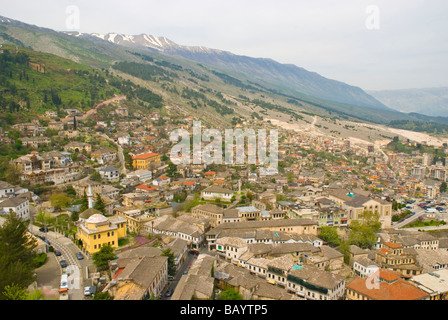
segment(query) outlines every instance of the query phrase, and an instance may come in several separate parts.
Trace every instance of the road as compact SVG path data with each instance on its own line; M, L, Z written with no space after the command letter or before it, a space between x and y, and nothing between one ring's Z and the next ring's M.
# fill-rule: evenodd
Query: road
M56 264L51 264L51 259L45 263L50 263L50 264L45 271L46 272L45 277L41 278L41 285L51 286L54 290L60 287L54 288L56 284L59 286L62 273L68 275L68 283L69 295L71 300L82 300L85 298L83 292L84 286L90 286L92 281L88 279L86 272L86 268L93 263L84 255L84 260L77 260L76 253L80 251L71 240L55 232L50 231L46 233L40 232L36 226L30 225L29 229L31 233L37 236L43 236L48 240L55 250L59 250L61 252L61 256L55 256L54 253L48 253L48 255L53 255L56 259ZM66 268L62 268L60 264L60 260L64 260L68 263ZM53 279L58 278L57 282Z
M114 144L118 147L118 157L121 164L121 172L126 175L127 174L127 170L125 164L125 160L123 150L120 144L117 143L112 139L105 134L100 134L100 136L101 136L110 142Z
M197 258L197 256L189 253L187 253L187 255L183 263L177 272L173 280L168 282L168 284L163 290L163 295L160 300L170 300L170 297L165 297L164 295L169 288L173 288L173 293L175 289L180 280L183 275L188 273L189 270L191 265ZM207 254L209 253L207 247L201 247L200 251L199 249L200 254L204 253Z
M402 223L397 223L392 226L394 229L398 229L402 227L418 220L418 218L419 218L425 215L425 210L423 209L415 203L411 205L412 209L409 209L413 212L415 212L415 214L407 219L401 222Z

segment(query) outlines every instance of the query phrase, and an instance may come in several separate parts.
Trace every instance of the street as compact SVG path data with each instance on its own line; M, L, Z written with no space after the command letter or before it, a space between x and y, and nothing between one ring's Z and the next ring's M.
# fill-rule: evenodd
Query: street
M38 227L31 225L30 228L30 232L37 236L44 237L48 240L55 250L59 250L61 254L60 256L56 256L54 252L47 252L47 260L44 266L36 270L38 286L41 287L45 287L53 291L58 291L60 286L60 282L62 274L67 274L69 294L70 300L81 300L85 299L83 291L84 286L91 286L91 280L87 279L86 268L93 263L83 254L84 258L81 260L77 260L76 253L80 251L71 240L57 233L50 231L46 233L40 232ZM60 263L63 259L67 262L67 267L63 268Z

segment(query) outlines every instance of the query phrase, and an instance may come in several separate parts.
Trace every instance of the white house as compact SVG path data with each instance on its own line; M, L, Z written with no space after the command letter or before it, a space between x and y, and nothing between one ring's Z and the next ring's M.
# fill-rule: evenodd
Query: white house
M169 177L163 175L153 180L153 185L156 186L161 187L170 184L171 180Z
M119 170L116 168L112 166L109 166L99 169L99 172L102 178L106 179L110 181L118 181L120 176Z
M0 181L0 198L9 197L7 196L14 195L15 191L15 187L12 185L4 181Z
M144 182L152 179L152 173L150 170L144 169L141 169L128 173L126 177L129 179L130 178L136 177L138 179L142 182Z
M126 133L125 133L118 135L118 139L117 137L118 144L123 145L131 144L130 143L130 135Z
M8 199L1 201L0 203L0 213L3 214L7 214L11 212L9 211L12 211L16 213L18 217L24 220L28 220L30 219L30 215L29 202L26 198L20 197L16 197Z
M214 200L219 199L222 201L226 202L230 202L233 196L233 191L228 189L223 188L215 185L211 185L202 191L201 196L203 198L206 200Z
M371 275L378 271L379 267L371 260L366 257L359 257L355 259L353 263L353 272L358 276L362 278L367 278Z

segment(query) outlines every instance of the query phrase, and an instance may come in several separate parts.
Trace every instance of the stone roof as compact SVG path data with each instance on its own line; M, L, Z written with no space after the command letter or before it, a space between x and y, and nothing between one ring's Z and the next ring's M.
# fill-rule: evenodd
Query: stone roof
M308 283L322 288L329 289L333 289L346 279L342 276L329 272L320 270L319 268L313 265L304 265L300 268L291 270L289 274L294 277L304 280Z

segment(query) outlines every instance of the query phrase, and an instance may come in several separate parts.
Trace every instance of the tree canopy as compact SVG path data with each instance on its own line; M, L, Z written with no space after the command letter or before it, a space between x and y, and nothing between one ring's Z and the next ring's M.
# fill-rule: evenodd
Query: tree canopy
M37 241L28 234L28 223L22 220L13 211L6 216L6 221L0 229L0 300L9 299L5 292L12 292L7 288L15 288L15 292L21 291L18 289L26 289L35 279L34 272L35 266L35 260L36 255L34 251L37 245Z
M379 220L379 215L373 213L369 211L364 211L360 216L358 220L352 221L350 225L350 233L348 239L350 244L356 245L362 248L366 248L371 249L375 244L377 240L377 236L376 235L379 231L381 227L381 223Z
M113 260L115 259L115 255L114 250L110 245L105 245L101 247L101 248L98 252L94 253L92 257L94 263L100 272L108 269L108 261Z

